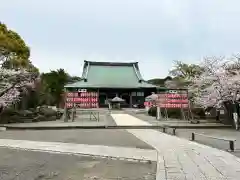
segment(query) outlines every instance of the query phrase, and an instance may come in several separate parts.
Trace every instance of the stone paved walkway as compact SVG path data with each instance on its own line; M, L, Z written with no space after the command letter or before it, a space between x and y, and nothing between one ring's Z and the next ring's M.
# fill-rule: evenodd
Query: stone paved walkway
M233 155L224 151L223 151L203 145L183 139L173 136L168 135L155 130L148 130L137 129L133 130L126 130L141 140L147 143L152 146L158 151L158 155L157 180L238 180L240 176L240 159ZM111 114L118 126L119 125L149 125L148 123L130 115L126 114Z
M110 146L96 145L78 144L70 143L50 142L46 142L21 140L1 139L0 140L0 147L4 147L16 149L29 150L31 151L50 152L54 153L73 154L89 155L96 156L114 158L126 160L150 161L156 161L157 159L157 152L154 150L149 150L134 148L119 147Z

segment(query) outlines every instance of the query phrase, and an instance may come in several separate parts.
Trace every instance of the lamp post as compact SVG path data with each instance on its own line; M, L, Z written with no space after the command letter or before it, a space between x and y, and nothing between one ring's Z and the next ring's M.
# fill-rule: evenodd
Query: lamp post
M64 100L64 122L67 122L68 120L68 116L67 118L68 114L67 116L68 112L67 107L67 91L65 87L64 92L65 95Z

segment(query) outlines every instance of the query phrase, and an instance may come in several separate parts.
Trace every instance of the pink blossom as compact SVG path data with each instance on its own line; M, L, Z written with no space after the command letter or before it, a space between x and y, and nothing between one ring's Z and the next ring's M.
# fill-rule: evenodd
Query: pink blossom
M195 94L194 103L203 107L208 107L210 106L217 107L221 106L224 101L228 101L233 100L235 92L239 91L240 85L240 69L235 70L230 72L227 68L232 62L232 58L231 61L225 58L220 58L213 57L209 58L205 58L202 63L201 65L203 68L203 72L200 76L196 77L193 78L192 83L189 87L189 91L191 91ZM239 61L235 61L236 64Z
M2 107L4 108L13 104L21 100L21 95L20 91L21 89L23 90L27 88L25 87L34 87L34 82L37 77L36 74L28 72L24 70L12 70L8 69L0 68L0 107Z

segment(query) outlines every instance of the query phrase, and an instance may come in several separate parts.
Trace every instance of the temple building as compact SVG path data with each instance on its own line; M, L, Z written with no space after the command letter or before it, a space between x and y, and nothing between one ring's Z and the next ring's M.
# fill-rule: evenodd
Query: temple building
M97 92L98 103L98 107L108 107L108 100L113 98L117 96L125 100L123 107L133 107L134 104L143 104L146 96L148 96L153 92L157 92L157 86L150 84L143 79L139 69L138 62L127 63L121 62L104 62L84 61L84 64L82 74L82 80L71 84L67 84L65 87L66 91L71 92L78 92L82 91L87 92Z

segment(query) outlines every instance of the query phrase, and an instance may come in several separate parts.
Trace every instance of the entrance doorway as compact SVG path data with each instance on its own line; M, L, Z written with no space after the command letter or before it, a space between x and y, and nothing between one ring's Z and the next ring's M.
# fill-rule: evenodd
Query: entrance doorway
M123 93L121 96L121 98L125 100L125 102L123 106L126 107L130 107L130 95L127 93Z
M106 102L107 98L107 94L105 93L100 93L99 96L99 106L102 107L106 106L107 105Z
M108 99L112 99L116 97L117 93L111 93L113 92L107 94Z

